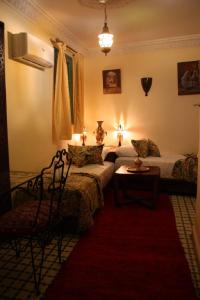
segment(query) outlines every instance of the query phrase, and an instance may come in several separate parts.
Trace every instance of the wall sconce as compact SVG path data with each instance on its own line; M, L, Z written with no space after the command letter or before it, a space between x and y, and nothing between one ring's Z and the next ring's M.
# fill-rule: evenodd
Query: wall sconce
M83 131L81 137L82 142L82 146L85 146L85 144L87 137L87 132L85 127L84 126Z
M122 143L123 137L123 133L124 131L122 126L121 123L118 127L117 131L118 145L120 147Z
M152 78L150 77L144 77L146 78L141 78L141 84L144 91L145 92L145 96L148 96L148 93L152 85Z

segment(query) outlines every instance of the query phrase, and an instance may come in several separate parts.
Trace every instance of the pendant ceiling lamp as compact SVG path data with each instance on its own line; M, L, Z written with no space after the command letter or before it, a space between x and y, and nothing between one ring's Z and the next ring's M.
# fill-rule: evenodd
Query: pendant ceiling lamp
M104 5L104 11L105 17L103 29L101 34L98 35L99 40L99 44L101 48L101 50L106 56L108 52L110 52L113 42L113 34L110 34L109 31L107 24L107 19L106 2L108 1L104 0L99 0L99 4L100 3Z

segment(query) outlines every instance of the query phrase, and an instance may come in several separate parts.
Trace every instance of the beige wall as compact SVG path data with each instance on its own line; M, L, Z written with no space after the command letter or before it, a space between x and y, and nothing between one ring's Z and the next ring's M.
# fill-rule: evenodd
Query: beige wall
M174 48L163 50L154 50L117 54L112 52L105 57L101 52L96 56L85 56L85 125L88 131L88 138L87 143L95 144L95 137L93 133L97 126L96 120L104 120L103 127L109 132L104 142L108 145L117 144L116 139L115 127L120 123L124 124L126 131L125 143L129 142L131 138L138 138L147 137L152 139L159 145L161 152L174 152L178 153L197 152L198 126L198 114L193 104L199 102L200 95L184 96L177 96L177 62L195 60L199 60L200 47ZM53 69L45 70L44 72L8 59L7 42L7 31L14 33L26 31L48 42L50 34L41 30L33 23L19 15L5 4L0 1L0 18L5 24L6 54L6 78L9 148L11 170L25 170L36 171L47 164L51 155L55 152L55 147L51 141L51 116ZM121 68L122 86L122 94L104 95L102 89L102 70ZM153 76L153 83L148 97L145 96L140 83L140 77Z
M111 51L106 57L101 53L97 56L86 57L85 62L85 125L91 134L87 142L95 142L95 138L92 132L96 127L96 120L104 120L103 128L109 131L104 143L109 144L116 144L116 135L114 135L115 128L118 124L123 122L126 130L127 137L124 141L125 144L132 138L151 138L157 143L162 153L167 152L181 153L192 152L197 153L198 143L198 116L197 109L192 105L200 101L200 95L178 96L177 91L177 62L186 61L199 60L200 47L174 48L162 50L156 50L142 51L120 54L115 54ZM115 69L121 68L121 74L122 94L103 94L102 83L102 70ZM152 88L146 98L140 83L140 77L153 77Z
M15 33L22 32L28 32L49 43L49 35L39 30L36 25L25 19L0 1L0 20L4 22L5 26L5 41L6 47L5 51L6 63L6 81L7 103L8 127L9 150L10 170L37 171L46 166L55 150L55 146L52 145L51 138L51 114L53 69L47 69L43 71L22 64L14 61L8 58L7 39L7 32Z

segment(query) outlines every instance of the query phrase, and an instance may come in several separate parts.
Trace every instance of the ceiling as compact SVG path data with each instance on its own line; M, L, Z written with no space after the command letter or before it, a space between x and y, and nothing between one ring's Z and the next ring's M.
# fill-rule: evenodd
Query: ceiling
M114 41L113 48L122 48L134 44L160 39L167 39L200 34L200 0L108 0L107 6L108 24L110 32L114 34ZM97 36L102 30L104 19L104 12L103 5L99 4L99 0L30 0L38 7L54 20L66 30L66 33L70 34L70 39L76 41L85 49L89 50L98 48Z

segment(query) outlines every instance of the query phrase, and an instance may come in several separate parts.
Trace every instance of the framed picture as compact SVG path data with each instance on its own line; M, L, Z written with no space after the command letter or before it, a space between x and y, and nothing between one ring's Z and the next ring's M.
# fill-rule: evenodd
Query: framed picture
M103 93L106 94L112 94L121 93L121 70L119 69L114 69L110 70L103 70L102 74L103 76Z
M192 61L190 62L182 62L178 63L177 67L178 69L178 95L183 95L200 94L200 61Z

